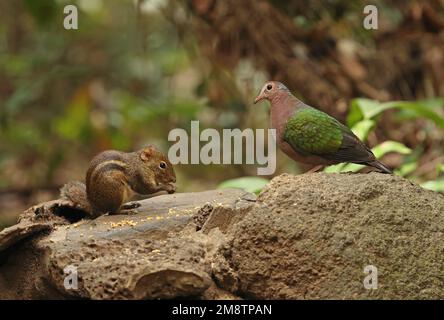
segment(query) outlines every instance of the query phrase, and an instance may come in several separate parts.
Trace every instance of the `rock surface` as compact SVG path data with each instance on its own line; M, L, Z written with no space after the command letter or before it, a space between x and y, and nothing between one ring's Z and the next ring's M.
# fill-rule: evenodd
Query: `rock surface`
M25 213L19 224L0 232L0 249L3 242L3 250L0 254L4 259L0 263L0 298L52 298L69 297L99 299L147 299L189 297L199 297L209 293L213 297L236 297L219 289L210 288L212 284L210 268L211 258L224 239L223 235L216 230L210 234L197 233L193 217L200 215L200 211L204 207L211 212L215 208L223 208L227 211L240 211L252 205L256 197L241 190L230 189L196 193L165 195L143 200L135 215L106 215L93 220L81 220L73 224L61 222L62 217L71 213L72 206L65 200L46 203L32 208ZM65 278L71 274L72 267L76 268L78 283L76 291L65 287ZM51 228L51 234L37 234L38 230Z
M424 189L400 177L375 173L365 174L332 174L318 173L295 176L282 175L274 179L259 196L257 201L240 222L231 228L228 242L220 249L214 272L218 285L243 297L266 299L402 299L444 298L444 196ZM377 267L378 278L377 289L365 289L363 283L365 277L364 268L367 264Z
M444 196L424 189L399 177L375 173L365 174L333 174L317 173L294 176L284 174L273 179L256 200L255 196L244 191L232 189L160 196L142 201L137 214L129 216L103 216L93 220L85 220L69 202L58 200L33 207L26 211L18 224L0 232L0 298L46 298L135 299L179 298L224 299L254 298L275 299L391 299L444 298ZM378 269L378 289L365 289L363 282L365 277L364 266L373 265ZM68 274L63 272L67 266L76 266L78 277L78 290L65 289L64 282Z

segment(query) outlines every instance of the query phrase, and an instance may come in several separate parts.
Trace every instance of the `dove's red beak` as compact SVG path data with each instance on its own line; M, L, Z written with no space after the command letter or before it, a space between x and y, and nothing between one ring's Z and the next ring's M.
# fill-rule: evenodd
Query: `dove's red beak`
M260 94L255 98L254 103L255 104L260 101L264 99L265 97L262 93Z

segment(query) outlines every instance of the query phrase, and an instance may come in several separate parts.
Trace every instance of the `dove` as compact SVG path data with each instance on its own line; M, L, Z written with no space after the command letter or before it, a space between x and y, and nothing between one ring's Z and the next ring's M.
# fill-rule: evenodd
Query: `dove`
M310 172L315 172L326 166L341 163L355 163L373 167L384 173L393 173L390 169L376 159L371 150L346 126L333 117L319 110L304 103L295 97L284 84L276 81L267 81L254 101L255 104L262 100L267 100L271 103L270 114L271 128L276 130L276 141L279 148L294 161L314 165Z

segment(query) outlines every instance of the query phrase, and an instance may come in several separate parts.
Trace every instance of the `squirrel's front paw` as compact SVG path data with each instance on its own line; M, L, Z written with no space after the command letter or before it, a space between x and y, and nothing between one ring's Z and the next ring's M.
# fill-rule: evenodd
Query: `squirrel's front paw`
M121 210L129 210L138 208L142 205L139 202L135 201L131 202L129 202L124 204L121 206Z

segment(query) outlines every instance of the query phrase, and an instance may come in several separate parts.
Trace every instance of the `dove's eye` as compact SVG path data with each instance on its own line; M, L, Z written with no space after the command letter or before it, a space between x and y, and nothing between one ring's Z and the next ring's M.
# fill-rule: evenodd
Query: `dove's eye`
M266 89L269 90L273 89L272 88L272 85L270 84L268 85L267 85Z

